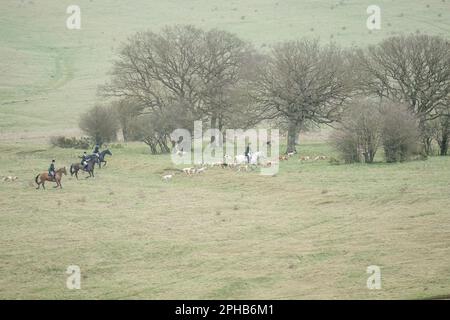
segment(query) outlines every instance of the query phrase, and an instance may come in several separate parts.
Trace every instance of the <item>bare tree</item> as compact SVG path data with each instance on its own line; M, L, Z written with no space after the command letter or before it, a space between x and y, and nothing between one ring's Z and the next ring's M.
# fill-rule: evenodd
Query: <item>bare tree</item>
M440 108L445 104L445 100L450 93L450 41L437 36L419 35L410 35L408 36L397 36L386 39L377 45L371 46L366 50L359 50L357 54L357 63L359 67L360 82L360 88L364 91L392 101L406 103L419 119L423 134L423 139L427 139L425 132L425 122L440 116Z
M318 41L303 40L287 42L275 46L261 71L260 75L254 85L254 97L267 118L279 118L285 121L288 126L287 152L296 152L295 142L300 129L306 121L317 124L330 123L338 118L343 104L350 96L352 92L351 78L345 53L333 44L321 46Z
M198 59L202 46L201 40L203 32L199 29L189 26L165 27L160 34L150 32L140 32L131 37L123 47L113 67L112 76L110 83L100 88L102 95L132 99L144 105L147 112L163 113L165 109L175 104L181 103L200 119L202 115L200 107L201 101L198 88L200 84L198 76Z
M198 57L198 65L200 85L199 88L202 101L202 111L210 117L210 128L217 128L221 131L226 124L230 124L230 120L234 119L234 114L239 110L246 107L248 101L244 99L246 93L238 89L246 86L246 81L251 77L252 73L248 72L253 64L254 49L250 45L229 32L214 29L204 33L203 45L204 47Z
M146 32L138 33L129 39L121 51L118 60L113 64L112 79L108 85L101 87L101 92L108 96L132 99L145 106L143 113L152 115L152 119L168 119L168 111L175 109L180 112L180 106L185 109L182 113L190 117L182 120L182 125L186 124L187 120L191 122L187 128L192 127L194 120L202 120L209 121L211 127L221 129L235 119L234 111L244 111L249 101L243 98L247 93L242 90L248 73L243 72L248 66L254 51L252 47L234 35L224 31L212 30L206 32L191 26L165 27L160 33ZM172 121L178 116L174 113Z

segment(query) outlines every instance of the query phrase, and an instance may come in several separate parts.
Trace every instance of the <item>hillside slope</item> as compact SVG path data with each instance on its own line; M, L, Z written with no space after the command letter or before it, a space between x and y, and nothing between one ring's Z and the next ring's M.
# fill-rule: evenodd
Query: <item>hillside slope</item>
M67 17L66 8L72 3L68 1L32 0L4 0L1 5L0 24L0 140L9 141L21 138L44 138L57 133L76 134L79 114L102 99L96 96L97 86L107 81L107 74L119 46L128 36L139 30L149 29L157 30L165 25L178 24L193 24L200 27L225 29L253 42L256 47L264 48L277 41L305 37L319 37L324 41L332 40L345 46L375 43L388 36L400 33L419 32L448 36L450 29L450 0L409 1L405 0L381 0L376 2L382 9L382 31L370 32L365 26L367 17L366 8L374 1L348 0L335 1L315 0L254 0L236 1L196 0L170 0L166 1L146 0L107 1L103 0L77 0L81 10L82 30L68 30L65 25Z

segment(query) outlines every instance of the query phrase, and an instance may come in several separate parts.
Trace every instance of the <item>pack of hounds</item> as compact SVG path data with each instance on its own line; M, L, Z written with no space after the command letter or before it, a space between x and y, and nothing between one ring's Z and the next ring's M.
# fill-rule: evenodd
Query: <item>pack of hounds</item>
M234 161L229 161L233 158L225 154L223 162L219 162L208 164L204 164L199 167L187 167L176 171L178 171L187 176L190 176L202 174L207 171L208 167L212 168L216 167L224 169L234 169L238 172L245 171L245 172L253 170L259 166L264 167L269 167L276 164L274 161L264 161L263 156L257 156L256 162L254 161L240 161L239 156L235 157ZM311 161L327 160L329 157L322 155L318 156L299 156L298 161ZM281 161L287 161L291 158L295 156L295 152L290 152L285 155L280 155L278 159L281 163ZM174 174L168 174L162 176L162 180L167 182L173 179ZM178 150L176 154L182 155Z

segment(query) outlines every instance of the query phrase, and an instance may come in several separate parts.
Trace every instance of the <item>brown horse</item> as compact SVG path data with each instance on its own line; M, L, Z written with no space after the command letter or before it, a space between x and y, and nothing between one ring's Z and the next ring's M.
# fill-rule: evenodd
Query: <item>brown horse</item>
M53 178L50 176L48 172L43 173L36 176L35 181L36 182L38 186L36 189L40 189L40 186L42 183L43 189L45 189L45 182L48 181L52 182L56 182L57 185L53 187L56 188L58 187L62 188L61 179L62 181L62 174L67 175L67 172L65 167L58 169L55 173L55 177Z

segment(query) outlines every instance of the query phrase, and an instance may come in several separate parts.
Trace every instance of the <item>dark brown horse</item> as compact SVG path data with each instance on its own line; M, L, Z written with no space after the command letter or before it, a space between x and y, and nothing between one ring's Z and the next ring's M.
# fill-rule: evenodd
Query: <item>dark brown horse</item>
M65 167L59 169L55 172L55 176L54 178L50 176L48 172L43 173L36 176L35 181L38 186L36 189L40 189L40 185L42 184L44 190L45 188L45 182L48 181L52 182L56 182L57 185L53 187L56 188L58 187L62 188L61 179L62 181L62 174L67 175L67 172Z
M71 165L70 170L71 176L75 175L78 180L78 172L81 170L89 173L89 176L85 178L94 177L94 171L96 160L93 158L91 158L87 163L85 168L82 164L79 163L75 163Z
M113 156L112 155L111 150L107 149L98 154L98 156L94 154L96 162L99 166L100 169L103 162L105 167L107 163L107 161L105 160L106 156L107 155Z

